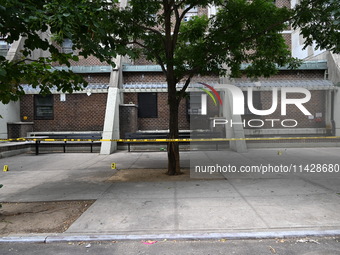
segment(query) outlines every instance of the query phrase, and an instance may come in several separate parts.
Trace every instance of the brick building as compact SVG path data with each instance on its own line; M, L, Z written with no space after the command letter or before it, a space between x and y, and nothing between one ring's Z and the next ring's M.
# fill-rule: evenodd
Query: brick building
M103 132L103 139L124 138L125 132L168 130L169 115L168 111L166 82L159 66L153 64L142 58L133 62L123 57L118 56L115 69L93 57L73 62L70 68L73 72L83 75L90 84L82 91L71 94L62 94L55 91L51 96L41 97L38 90L34 89L28 85L24 85L26 93L20 101L20 109L18 113L17 122L32 122L34 132ZM246 112L238 121L246 124L241 128L243 136L299 135L322 134L334 134L334 88L333 83L337 81L336 75L329 77L330 70L336 65L328 59L332 54L325 51L315 51L312 46L302 51L303 39L299 35L298 31L288 30L283 33L294 57L299 57L305 61L298 69L293 71L282 67L278 74L268 79L249 80L245 78L229 80L224 77L215 76L195 77L188 89L192 99L196 99L194 107L191 100L183 99L180 106L179 130L191 130L196 127L204 130L211 129L211 118L227 117L225 109L230 107L223 84L233 84L242 90L246 99L248 87L253 88L253 99L254 107L259 110L269 109L272 105L272 88L296 87L307 88L311 93L311 98L305 107L310 110L311 115L307 116L303 114L295 106L288 106L287 115L283 118L297 120L297 125L291 128L281 127L282 116L280 106L270 116L255 116L246 107ZM202 101L204 97L199 82L204 82L214 87L224 99L225 106L215 105L211 97L206 97L207 103L207 115L202 115ZM201 13L213 14L216 10L212 7L207 8L199 8L189 15L197 15ZM276 5L290 7L294 5L294 1L284 0L277 0ZM102 148L102 153L110 153L117 147L106 144L107 148ZM66 40L60 49L66 51L71 49L71 42ZM223 130L226 137L236 134ZM275 125L265 119L276 119ZM297 98L302 95L296 94L289 98ZM67 70L69 68L56 66L56 68ZM200 123L194 127L192 123Z

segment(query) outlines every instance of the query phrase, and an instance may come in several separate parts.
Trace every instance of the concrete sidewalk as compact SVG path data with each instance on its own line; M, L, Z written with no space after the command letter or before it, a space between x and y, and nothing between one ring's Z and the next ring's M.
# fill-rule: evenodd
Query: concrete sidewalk
M39 155L25 154L0 160L0 166L9 165L10 172L0 172L0 183L5 185L0 191L2 202L21 202L96 199L95 203L63 234L58 235L65 238L104 235L134 236L135 237L147 235L157 237L205 236L218 237L231 233L240 236L244 233L254 233L254 237L259 237L263 233L274 233L272 237L280 237L280 233L318 234L327 233L340 233L340 173L324 174L316 174L296 173L288 175L279 173L269 174L223 174L221 179L213 180L202 180L158 182L105 183L116 171L111 169L111 163L116 163L119 169L151 168L167 168L167 152L134 152L128 153L124 151L109 155L71 153L61 154L43 154ZM208 152L197 151L181 152L181 166L187 168L196 164L213 164L222 159L236 166L261 164L302 164L317 163L340 164L340 148L303 149L289 149L279 154L277 149L250 150L246 153L240 154L230 151Z

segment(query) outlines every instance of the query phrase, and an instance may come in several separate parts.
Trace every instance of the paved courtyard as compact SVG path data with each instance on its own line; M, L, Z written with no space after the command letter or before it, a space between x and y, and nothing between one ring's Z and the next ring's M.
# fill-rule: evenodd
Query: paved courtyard
M284 173L213 173L214 179L197 179L193 178L189 181L135 182L124 182L114 183L107 181L117 170L111 169L111 163L116 163L118 169L158 168L161 172L167 165L167 152L132 152L120 151L111 155L99 155L95 153L66 153L33 155L27 154L0 159L0 166L8 165L9 172L0 172L0 181L4 186L0 191L0 202L23 202L73 200L87 200L92 199L97 201L62 235L79 235L112 234L120 235L229 233L295 231L340 231L340 173L308 173L304 172ZM340 148L320 148L316 149L288 149L280 153L275 149L255 149L241 154L230 151L194 151L181 153L181 163L182 167L195 169L195 164L202 165L230 164L236 167L258 165L291 165L330 164L335 165L340 163ZM205 177L210 177L208 172Z

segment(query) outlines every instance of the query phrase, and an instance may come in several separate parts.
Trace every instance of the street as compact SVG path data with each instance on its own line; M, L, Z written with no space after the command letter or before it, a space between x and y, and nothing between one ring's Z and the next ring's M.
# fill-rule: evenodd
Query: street
M102 242L84 242L52 243L47 244L39 243L0 243L0 255L43 255L49 254L60 255L66 255L70 254L74 255L87 254L103 255L122 254L133 254L164 255L193 254L197 255L222 254L262 255L270 254L287 255L336 255L340 254L340 237L326 237L320 238L315 237L311 238L283 239L236 240L232 240L222 239L218 240L186 241L168 240L156 241L152 240L140 241L124 241Z

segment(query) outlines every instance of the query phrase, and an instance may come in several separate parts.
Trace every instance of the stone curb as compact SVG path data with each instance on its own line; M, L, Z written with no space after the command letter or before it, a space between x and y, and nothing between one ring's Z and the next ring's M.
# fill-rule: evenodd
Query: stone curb
M0 243L13 243L17 242L26 243L43 243L66 242L74 242L109 241L121 241L144 240L192 240L215 239L228 239L232 240L249 239L263 239L286 238L320 237L335 236L340 236L340 230L330 230L314 231L289 231L267 232L251 232L229 233L203 233L181 234L157 234L135 235L117 235L111 234L103 235L105 234L81 235L56 235L38 236L0 237Z

